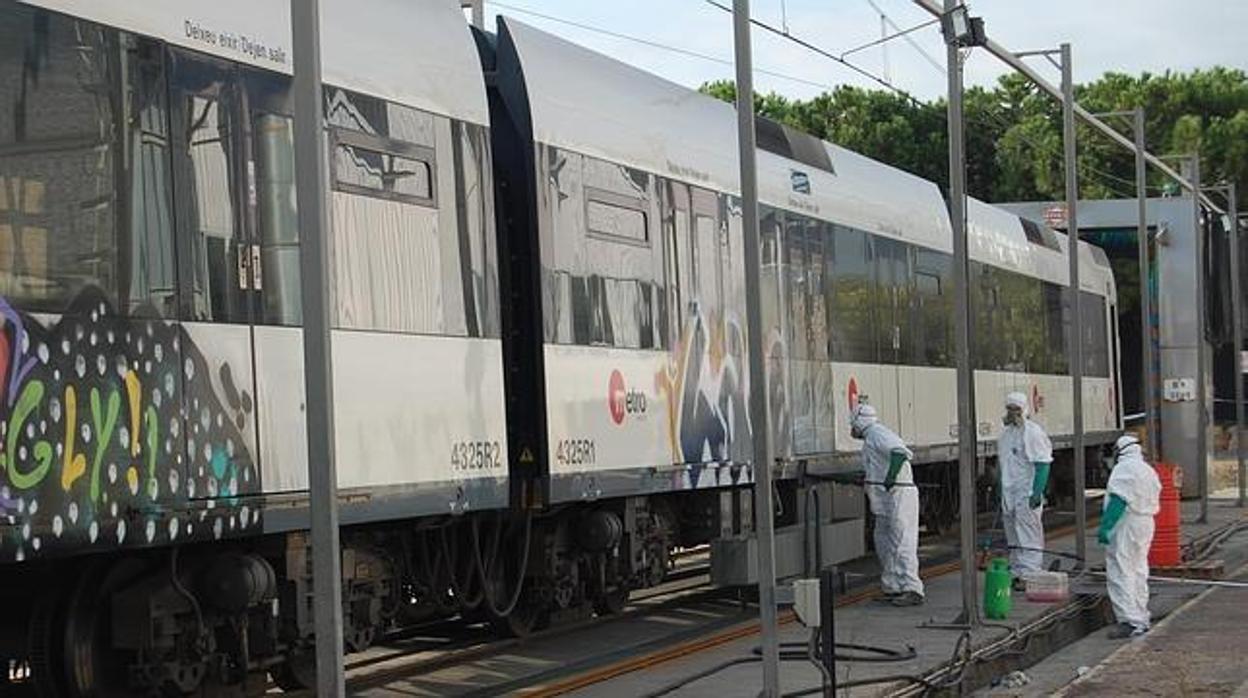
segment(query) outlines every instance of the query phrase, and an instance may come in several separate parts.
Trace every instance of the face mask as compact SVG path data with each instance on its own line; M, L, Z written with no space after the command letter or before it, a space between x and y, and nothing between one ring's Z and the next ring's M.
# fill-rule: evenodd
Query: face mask
M851 437L857 439L864 439L864 432L859 427L855 425L851 425Z
M1007 410L1007 411L1003 418L1003 423L1007 426L1014 426L1021 425L1023 421L1022 412L1018 410Z

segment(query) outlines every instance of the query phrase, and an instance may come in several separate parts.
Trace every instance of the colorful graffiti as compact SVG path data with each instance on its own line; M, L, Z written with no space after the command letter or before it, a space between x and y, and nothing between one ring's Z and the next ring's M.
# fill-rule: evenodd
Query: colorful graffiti
M177 323L120 317L97 290L82 292L56 321L46 326L0 299L0 442L0 525L0 556L21 561L31 556L91 546L149 545L194 539L212 540L256 526L261 515L246 496L260 492L259 476L239 430L255 405L248 391L236 388L228 363L218 367L218 380L225 394L224 406L213 387L208 363Z
M750 436L752 432L746 398L749 388L745 360L744 334L739 324L729 319L712 318L706 322L694 303L671 362L655 376L656 391L667 401L669 439L674 457L692 468L691 477L696 487L706 464L726 464L730 470L729 478L733 483L750 474L740 466L752 459Z

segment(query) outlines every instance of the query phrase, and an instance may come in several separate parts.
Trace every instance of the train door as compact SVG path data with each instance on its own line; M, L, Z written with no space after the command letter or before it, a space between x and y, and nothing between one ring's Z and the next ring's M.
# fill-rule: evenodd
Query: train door
M906 243L877 237L874 242L876 267L877 341L880 360L880 388L886 401L875 400L883 418L900 434L905 434L909 429L904 409L913 401L913 395L902 396L899 369L906 361L910 330L910 282L908 250Z
M215 499L256 490L259 483L259 456L255 415L254 324L258 319L258 290L263 287L258 247L254 238L256 211L255 165L248 142L253 126L249 123L248 94L234 65L178 51L170 51L170 90L177 221L180 311L183 331L183 423L187 474L203 485L187 495L193 498Z

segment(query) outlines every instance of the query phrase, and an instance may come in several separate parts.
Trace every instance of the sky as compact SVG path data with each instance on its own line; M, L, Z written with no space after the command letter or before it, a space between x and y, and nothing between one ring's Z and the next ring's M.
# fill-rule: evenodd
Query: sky
M983 17L986 35L1013 51L1055 48L1062 42L1071 42L1075 82L1088 82L1108 71L1129 73L1183 71L1220 65L1248 70L1248 1L1238 0L968 0L971 13ZM485 0L487 28L500 12L689 87L733 75L731 15L701 0ZM790 33L835 55L880 38L882 22L888 35L930 20L931 16L908 0L753 0L752 17L778 27L786 23ZM754 29L755 90L805 99L842 84L880 87L869 80L786 39ZM944 97L946 86L944 67L945 50L936 24L908 33L915 46L900 38L849 55L846 59L921 99ZM978 49L966 60L966 84L991 86L1008 69L994 57ZM696 57L575 26L571 22L702 55ZM1057 85L1061 75L1041 58L1033 58L1041 72ZM729 7L732 0L716 0Z

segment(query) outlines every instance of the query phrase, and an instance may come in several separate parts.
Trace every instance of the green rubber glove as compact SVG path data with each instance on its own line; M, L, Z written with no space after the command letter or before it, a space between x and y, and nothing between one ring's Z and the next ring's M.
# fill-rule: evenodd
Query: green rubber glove
M1047 482L1051 465L1048 463L1037 462L1033 463L1034 473L1032 493L1029 502L1029 506L1034 509L1040 507L1043 502L1043 496L1047 486Z
M1108 545L1110 541L1110 534L1127 509L1127 502L1119 496L1115 494L1111 494L1106 507L1102 515L1100 525L1098 531L1098 542L1104 545Z
M908 458L907 454L903 451L899 450L895 450L890 453L890 458L889 469L884 481L884 486L887 491L891 491L895 484L898 475L902 466L907 462Z

